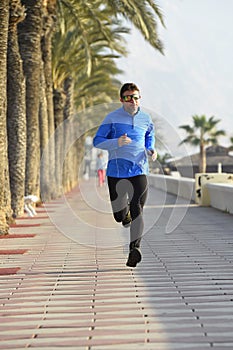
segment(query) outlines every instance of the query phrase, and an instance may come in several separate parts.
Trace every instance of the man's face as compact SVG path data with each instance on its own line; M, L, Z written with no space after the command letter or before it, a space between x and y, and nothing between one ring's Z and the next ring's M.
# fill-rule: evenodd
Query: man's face
M128 90L124 92L122 97L120 100L122 103L125 110L126 111L130 114L133 115L136 113L137 113L140 102L140 96L139 91L135 90L132 91Z

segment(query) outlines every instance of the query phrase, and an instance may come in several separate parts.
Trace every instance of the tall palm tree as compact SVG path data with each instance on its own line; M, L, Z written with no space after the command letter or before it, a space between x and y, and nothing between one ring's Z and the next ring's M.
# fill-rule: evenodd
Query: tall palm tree
M52 39L56 28L57 2L56 0L43 0L42 22L43 26L41 44L42 57L41 82L41 95L45 96L40 100L40 147L42 160L40 170L40 186L42 199L46 201L56 197L55 165L55 145L54 132L55 128L54 121L53 94L52 64Z
M8 146L8 155L10 178L11 200L11 205L13 212L13 216L16 217L23 215L24 209L25 176L26 148L26 120L25 97L25 82L21 58L19 53L17 27L17 24L25 19L25 11L19 0L10 0L10 11L8 37L7 71L7 124Z
M7 46L8 36L9 4L9 0L3 0L0 4L0 21L1 25L0 38L0 77L1 75L0 84L0 146L0 208L0 235L7 234L9 227L7 222L9 215L9 204L10 197L9 190L9 174L7 156L7 148L6 125L6 109L7 95L6 91L7 67Z
M33 194L39 196L40 189L39 188L39 177L40 155L39 151L40 147L39 134L39 114L40 92L41 55L41 47L42 21L42 0L37 0L36 2L29 0L21 0L22 4L25 8L27 14L25 20L18 25L18 33L21 56L23 60L23 68L26 80L26 110L27 132L26 168L25 191L25 195Z
M55 157L52 157L51 150L55 151L54 150L54 143L51 147L51 141L50 143L50 147L48 146L49 134L48 110L47 101L48 103L46 92L46 80L44 72L44 63L42 59L41 63L40 86L40 93L39 116L39 131L40 137L40 159L41 157L40 165L40 191L41 197L44 201L48 201L52 198L52 194L54 189L54 181L51 180L51 169L55 169L54 168L52 161Z
M110 56L113 64L113 58L117 56L106 52L111 42L112 50L115 48L120 52L124 52L124 49L120 42L119 32L124 31L119 25L111 31L109 19L105 16L105 23L101 31L99 29L100 25L96 26L96 18L85 18L83 25L89 28L88 34L85 34L85 40L80 36L72 18L69 27L69 31L63 33L63 30L57 31L54 38L53 54L53 73L55 93L54 104L56 131L56 172L57 180L60 184L61 178L61 166L65 156L62 152L62 148L67 148L70 136L73 131L68 127L70 123L69 119L71 118L74 104L73 101L80 99L80 95L75 95L74 91L80 91L83 82L90 85L84 100L90 100L94 94L94 89L95 83L92 77L96 77L95 73L98 68L99 73L102 65L102 84L106 75L110 72L104 63ZM74 178L70 180L71 174L75 173L75 169L78 169L78 164L75 162L71 153L79 155L78 159L82 159L79 152L73 148L65 158L63 176L63 189L70 189L70 182L75 183ZM70 171L70 164L74 170ZM63 100L65 92L65 102ZM72 159L71 164L68 161Z
M194 146L199 146L200 152L200 157L199 172L203 173L206 172L206 146L211 145L209 144L216 145L218 142L218 138L225 135L225 130L217 130L216 125L221 121L213 116L208 119L205 115L198 116L197 115L192 116L193 126L187 125L181 125L180 128L186 131L188 135L180 144L186 143L190 144Z
M112 30L108 27L110 23L105 23L105 30L108 41L103 34L89 22L90 29L88 33L89 47L89 52L91 59L90 65L91 69L90 73L86 61L86 51L81 40L77 34L76 27L63 36L61 32L57 32L54 39L53 60L53 75L55 88L63 89L63 85L66 79L72 79L74 83L74 102L76 107L86 108L90 104L99 103L98 96L101 96L102 102L110 102L109 95L105 95L105 101L103 101L103 92L107 90L111 91L115 84L113 79L114 75L120 72L116 65L115 58L127 53L123 46L121 34L129 31L118 24ZM111 50L108 49L111 42Z

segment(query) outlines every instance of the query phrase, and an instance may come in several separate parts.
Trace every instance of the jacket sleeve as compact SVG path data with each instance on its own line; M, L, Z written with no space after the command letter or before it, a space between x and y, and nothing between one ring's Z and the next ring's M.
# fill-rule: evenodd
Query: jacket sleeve
M151 119L149 125L149 126L145 136L145 148L148 150L154 150L155 146L155 136L154 125Z
M105 150L113 150L118 148L118 139L116 138L111 138L111 132L112 126L111 122L108 122L107 117L100 126L97 131L96 135L94 136L93 143L94 147L99 148Z

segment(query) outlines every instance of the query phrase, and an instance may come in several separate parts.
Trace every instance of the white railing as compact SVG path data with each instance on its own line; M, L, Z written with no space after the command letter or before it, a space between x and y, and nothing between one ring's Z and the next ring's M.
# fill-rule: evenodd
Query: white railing
M203 200L198 202L196 196L196 187L195 180L190 178L180 177L176 178L171 176L158 175L150 174L149 177L149 184L154 187L164 191L187 199L188 200L196 201L197 203L204 206L209 205L219 210L233 214L233 183L206 183L202 191L202 195L208 194L208 201Z
M167 176L154 174L150 174L152 175L149 175L149 184L154 187L160 189L164 191L178 196L186 199L195 201L195 180L190 178L180 177Z
M226 212L233 214L233 184L225 184L221 183L215 184L217 183L206 184L207 189L209 193L210 201L210 205L215 208L220 210Z

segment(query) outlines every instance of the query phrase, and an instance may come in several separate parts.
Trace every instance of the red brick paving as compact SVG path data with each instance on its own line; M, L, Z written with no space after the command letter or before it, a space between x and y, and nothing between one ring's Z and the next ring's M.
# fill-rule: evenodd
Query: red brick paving
M5 239L20 238L18 239L23 238L31 238L35 237L35 234L16 234L10 233L6 235L0 235L0 239Z
M15 223L17 224L10 224L10 228L22 228L33 227L37 227L41 225L40 223L35 223L37 224L29 223L21 224Z
M0 255L9 255L20 254L24 254L29 250L25 249L8 249L4 250L0 249Z
M9 275L16 274L20 269L20 267L14 267L12 268L0 268L0 274L1 276L5 275Z

